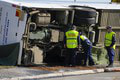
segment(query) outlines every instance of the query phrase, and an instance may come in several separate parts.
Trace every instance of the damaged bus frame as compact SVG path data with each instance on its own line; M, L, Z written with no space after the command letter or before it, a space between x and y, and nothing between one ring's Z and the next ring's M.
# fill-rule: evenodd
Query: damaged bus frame
M93 43L94 43L98 42L99 34L95 34L98 29L97 27L100 26L99 23L103 9L98 7L98 9L95 9L94 6L92 7L85 6L81 4L81 6L79 5L63 5L65 6L58 4L44 4L40 3L38 4L34 4L34 3L31 5L27 3L21 3L21 4L14 2L4 1L0 1L0 39L1 37L0 44L0 50L2 54L0 54L0 64L3 65L30 65L34 64L51 63L56 63L60 62L63 63L64 61L65 55L65 51L63 46L64 42L64 33L70 28L70 24L77 26L77 30L81 30L91 41Z
M47 63L55 63L62 62L63 64L65 56L63 55L65 54L63 46L64 34L64 32L70 28L70 25L68 24L72 24L78 27L78 30L81 25L81 29L84 29L83 31L85 31L86 28L87 35L89 35L89 28L91 28L95 25L96 21L97 12L95 9L88 7L84 7L72 6L68 7L70 8L58 9L46 9L36 8L38 9L30 8L25 8L24 6L24 11L26 11L29 15L26 23L25 32L23 36L23 48L22 61L21 59L22 64L27 65L31 64L31 63L35 64L39 64L44 62ZM87 16L85 15L88 14Z

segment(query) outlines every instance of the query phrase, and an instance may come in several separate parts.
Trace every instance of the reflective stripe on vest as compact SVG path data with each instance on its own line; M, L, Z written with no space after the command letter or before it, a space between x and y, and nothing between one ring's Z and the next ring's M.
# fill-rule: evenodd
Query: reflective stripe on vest
M82 36L81 34L80 39L82 39L82 41L86 40L88 38L83 35Z
M112 43L112 36L115 35L115 32L112 32L108 33L108 31L105 35L105 43L104 41L105 45L106 46L110 46ZM115 45L113 45L114 50L115 49Z
M71 31L67 31L66 33L66 37L67 41L66 39L67 48L76 48L78 44L77 40L78 34L78 32L74 30L69 30Z

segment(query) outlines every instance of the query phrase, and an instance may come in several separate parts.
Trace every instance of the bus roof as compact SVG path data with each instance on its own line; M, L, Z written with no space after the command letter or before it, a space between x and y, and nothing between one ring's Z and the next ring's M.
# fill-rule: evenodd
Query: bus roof
M74 2L70 0L71 1L66 0L68 1L63 0L61 1L49 0L45 1L47 0L44 1L38 0L2 0L0 1L4 1L14 4L27 7L32 8L62 8L63 9L68 8L68 10L70 5L83 6L92 7L96 9L109 9L120 10L120 4L107 2L79 2L81 1Z

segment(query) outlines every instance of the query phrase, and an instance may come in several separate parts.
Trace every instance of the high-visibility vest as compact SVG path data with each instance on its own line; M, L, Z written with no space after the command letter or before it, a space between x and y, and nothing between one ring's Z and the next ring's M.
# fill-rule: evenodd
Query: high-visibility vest
M112 36L115 35L115 32L110 32L109 34L108 31L105 35L105 42L104 42L106 47L111 45L112 43ZM115 45L113 45L113 49L115 49Z
M78 31L73 30L69 30L71 31L68 31L65 33L66 37L66 44L67 48L77 48L78 44L77 38L79 34Z
M82 46L89 46L87 45L91 46L90 45L92 46L92 44L89 39L85 36L84 35L80 35L81 42Z
M82 41L86 40L88 38L83 35L81 35L80 38Z

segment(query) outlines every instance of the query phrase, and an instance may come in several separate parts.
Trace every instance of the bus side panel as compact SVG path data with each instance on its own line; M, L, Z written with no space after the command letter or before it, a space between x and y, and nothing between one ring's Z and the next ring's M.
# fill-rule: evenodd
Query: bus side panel
M25 29L26 22L27 18L27 14L26 13L22 13L25 14L21 17L25 18L21 21L20 19L19 24L18 31L17 42L20 42L20 47L19 52L17 65L21 65L22 57L22 56L23 43L22 39Z
M0 29L1 33L0 36L1 40L0 41L0 45L5 45L15 43L17 42L17 36L18 24L19 18L20 17L16 16L16 10L17 8L12 6L12 4L6 5L2 4L4 5L1 4L0 6L1 12L1 22L0 27L1 31Z
M17 42L20 42L23 36L25 29L27 17L27 13L23 12L22 11L23 16L22 14L23 19L21 20L19 20L19 26L17 32L18 36L17 34Z
M3 36L4 30L3 32L4 28L4 24L5 18L4 16L5 16L4 12L5 14L5 9L4 5L0 2L0 45L3 45Z
M15 65L15 61L17 61L17 64L21 64L22 52L22 48L23 50L22 45L23 45L22 38L24 33L27 17L27 13L23 12L22 19L21 18L22 7L20 6L15 5L5 2L0 1L0 50L1 54L0 57L2 57L4 55L9 55L6 57L1 59L0 63L3 64L1 63L8 64L9 62L9 65ZM7 60L11 60L12 61L7 61ZM6 50L1 49L3 48Z

